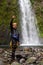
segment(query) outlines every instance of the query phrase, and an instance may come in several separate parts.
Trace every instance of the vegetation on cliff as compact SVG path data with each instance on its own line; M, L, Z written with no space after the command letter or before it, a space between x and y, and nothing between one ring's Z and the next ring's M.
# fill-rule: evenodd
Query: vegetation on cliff
M3 44L3 43L6 44L8 43L9 37L10 25L10 23L12 15L15 15L16 17L17 18L13 21L15 22L15 20L18 24L19 18L18 19L19 15L19 11L18 7L19 9L18 0L0 0L0 43ZM2 42L2 40L3 40L3 41Z
M32 5L36 15L38 25L40 33L39 31L40 34L40 37L43 37L43 0L31 0Z

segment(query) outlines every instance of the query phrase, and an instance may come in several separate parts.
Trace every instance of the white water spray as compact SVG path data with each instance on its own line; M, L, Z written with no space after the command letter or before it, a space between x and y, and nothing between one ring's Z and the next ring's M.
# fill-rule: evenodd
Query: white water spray
M39 41L38 33L37 33L36 25L35 24L38 21L36 19L32 9L30 0L19 0L19 4L20 4L20 10L21 10L21 30L22 30L22 43L21 46L38 46L41 45ZM27 26L29 27L27 28ZM29 33L29 34L28 34ZM29 35L29 36L28 36Z

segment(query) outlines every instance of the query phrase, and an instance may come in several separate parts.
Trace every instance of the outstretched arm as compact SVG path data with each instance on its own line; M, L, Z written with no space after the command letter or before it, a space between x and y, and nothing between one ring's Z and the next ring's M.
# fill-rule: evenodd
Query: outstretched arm
M12 33L12 24L15 17L16 16L12 16L10 23L10 28Z
M15 17L15 16L12 16L12 18L10 23L11 25L13 21Z

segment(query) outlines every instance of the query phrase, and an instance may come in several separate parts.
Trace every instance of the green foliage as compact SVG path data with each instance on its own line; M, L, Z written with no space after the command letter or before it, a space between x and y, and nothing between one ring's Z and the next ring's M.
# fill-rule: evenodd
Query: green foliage
M35 10L35 13L37 18L37 22L39 29L40 33L40 37L43 37L43 0L31 0L32 5L34 10Z
M8 43L9 37L10 25L10 23L12 15L15 15L16 17L17 18L13 21L18 23L19 21L19 11L18 7L19 9L18 0L0 0L0 35L1 33L0 38L0 43L3 43L1 44L5 43L4 44L7 43ZM3 41L2 42L2 40L3 40Z
M34 0L30 0L32 4L34 4Z

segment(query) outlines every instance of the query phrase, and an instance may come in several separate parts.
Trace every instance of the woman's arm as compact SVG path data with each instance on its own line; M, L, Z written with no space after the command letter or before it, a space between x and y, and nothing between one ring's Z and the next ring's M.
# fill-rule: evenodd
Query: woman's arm
M12 18L10 22L10 26L11 25L15 17L16 16L12 16Z
M15 17L16 16L12 16L10 23L10 28L12 34L13 30L12 24Z

